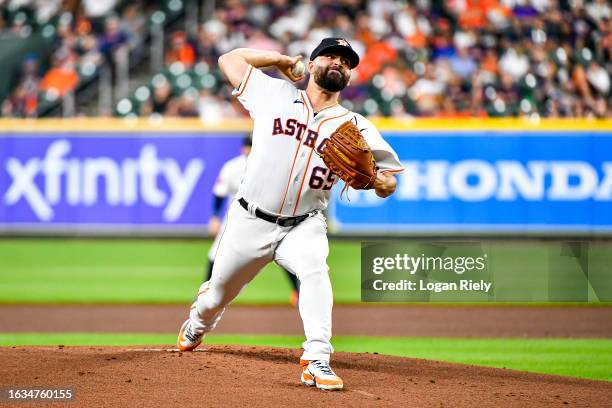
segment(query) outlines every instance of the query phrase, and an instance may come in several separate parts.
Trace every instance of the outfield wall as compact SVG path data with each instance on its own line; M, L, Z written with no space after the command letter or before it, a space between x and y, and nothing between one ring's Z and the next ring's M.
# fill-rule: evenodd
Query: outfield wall
M501 235L553 235L612 236L612 121L554 120L533 122L514 119L421 120L405 121L382 119L375 122L383 135L396 150L407 171L398 177L398 192L388 200L379 199L371 192L350 191L349 199L339 200L337 191L330 207L330 231L340 234L390 235L490 234ZM0 121L0 234L59 233L63 234L120 235L206 235L212 200L211 190L218 171L224 162L239 153L242 135L251 127L247 120L209 125L193 120L167 120L156 122L115 119Z

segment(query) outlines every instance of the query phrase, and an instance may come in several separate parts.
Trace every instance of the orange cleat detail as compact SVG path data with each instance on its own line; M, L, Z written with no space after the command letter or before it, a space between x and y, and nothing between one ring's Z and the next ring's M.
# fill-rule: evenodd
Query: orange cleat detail
M300 360L300 364L302 368L301 380L304 385L311 386L315 386L320 389L327 390L339 390L343 388L343 380L333 372L328 362L321 360L315 360L311 361L305 360Z
M200 345L204 337L205 333L197 333L192 327L188 318L183 324L180 329L178 336L177 342L177 346L179 350L184 352L188 351L192 351Z
M296 290L292 290L290 296L290 300L289 298L290 304L294 307L298 307L299 303L299 292Z

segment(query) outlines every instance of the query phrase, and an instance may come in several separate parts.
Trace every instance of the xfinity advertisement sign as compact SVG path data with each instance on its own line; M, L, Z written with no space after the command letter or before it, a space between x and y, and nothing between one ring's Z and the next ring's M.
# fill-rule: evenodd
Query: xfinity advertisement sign
M415 131L382 133L397 152L406 170L398 178L397 192L385 201L369 191L361 192L350 190L348 199L340 200L337 190L332 195L329 214L332 230L342 233L438 234L443 233L541 233L612 234L612 132L559 131L555 132L511 131L463 132L435 132ZM75 132L0 134L0 232L57 231L154 231L174 233L189 231L205 234L212 204L212 187L222 164L240 153L242 133L172 132Z
M205 165L204 160L195 158L189 160L183 170L173 158L159 159L156 146L152 144L142 146L137 157L116 161L110 157L82 158L70 158L72 144L69 140L61 139L50 144L43 158L31 158L22 163L18 157L8 157L6 164L6 169L11 179L5 198L5 203L9 206L15 205L23 198L40 221L51 221L54 217L54 207L61 203L71 207L92 206L99 202L111 206L132 206L139 202L152 207L163 207L162 220L173 222L179 219L203 172ZM158 185L158 178L168 186L167 192ZM36 178L42 179L41 190L36 183Z
M336 200L331 210L341 230L358 232L372 230L421 233L436 232L517 232L521 231L587 233L597 232L612 233L612 132L524 132L462 132L451 135L447 132L421 132L385 135L402 160L406 172L399 176L396 194L387 200L380 199L371 192L350 191L350 200Z
M109 135L88 134L76 136L68 134L45 137L21 134L13 137L0 138L0 226L90 225L95 224L110 226L117 225L172 226L176 225L205 227L210 216L210 193L221 164L240 153L241 138L222 135L203 137L196 135L138 135L113 133Z

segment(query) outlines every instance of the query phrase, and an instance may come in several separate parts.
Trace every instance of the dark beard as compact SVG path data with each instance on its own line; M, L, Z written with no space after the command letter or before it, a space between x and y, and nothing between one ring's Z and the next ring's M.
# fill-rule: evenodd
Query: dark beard
M347 85L349 80L349 76L343 74L340 70L336 70L338 74L334 73L330 73L330 67L318 70L315 72L314 79L315 83L322 88L330 92L338 92L344 89Z

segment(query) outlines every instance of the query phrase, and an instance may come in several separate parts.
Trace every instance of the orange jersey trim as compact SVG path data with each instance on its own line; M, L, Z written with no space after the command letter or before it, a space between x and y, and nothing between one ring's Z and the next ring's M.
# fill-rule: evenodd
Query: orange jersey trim
M403 168L399 169L389 169L381 170L382 173L401 173L405 171L405 169Z
M285 192L280 208L277 213L282 216L282 211L287 195L289 187L291 183L292 176L296 159L302 144L301 140L298 140L298 142L293 161ZM300 96L307 110L307 125L310 121L310 109L307 104L303 96L300 92ZM303 138L307 134L308 128L308 124L302 135Z
M243 93L246 88L247 85L251 75L253 69L253 65L249 65L248 72L246 75L246 79L245 79L243 84L239 87L239 91L236 96L236 97L240 97Z
M312 157L312 155L315 149L316 143L314 143L310 153L303 178L298 192L298 196L296 202L292 215L295 215L298 207L301 196L301 193L306 176L308 172L309 165ZM317 129L317 134L319 134L321 126L327 121L339 118L346 115L351 112L347 110L344 114L329 118L323 120L319 125Z

